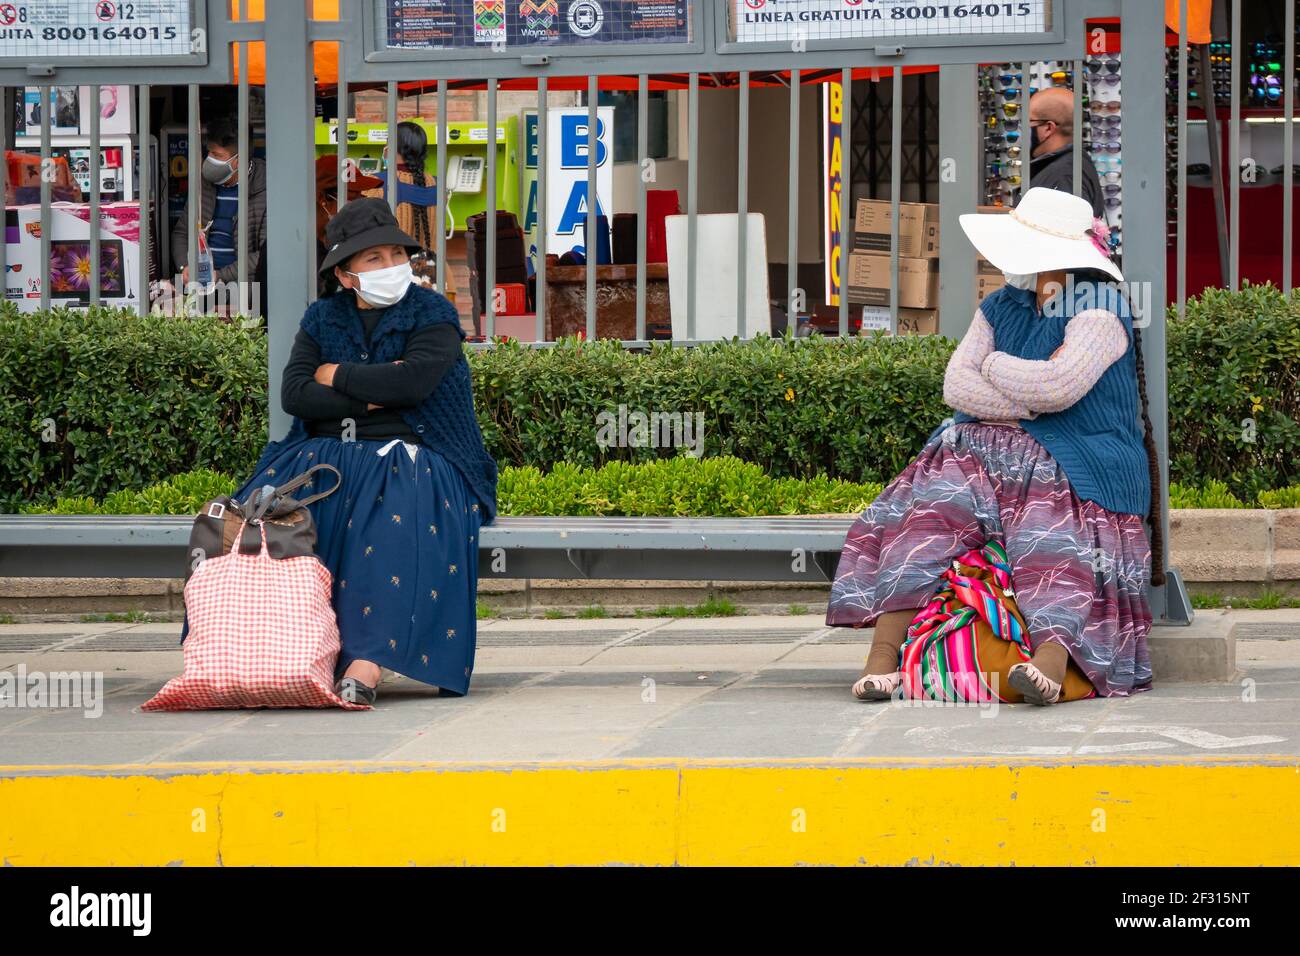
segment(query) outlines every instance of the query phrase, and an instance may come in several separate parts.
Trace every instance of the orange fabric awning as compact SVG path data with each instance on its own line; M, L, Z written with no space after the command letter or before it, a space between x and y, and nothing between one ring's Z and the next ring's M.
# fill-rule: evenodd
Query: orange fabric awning
M337 60L337 44L330 42L319 42L314 44L314 76L317 84L332 84L337 82L338 75ZM256 85L265 85L265 43L248 43L249 83ZM339 0L313 0L313 18L319 20L337 20L339 16ZM266 0L248 0L248 21L263 20ZM239 60L236 47L232 47L233 71L233 82L239 82ZM238 21L238 4L234 3L231 18Z
M1189 43L1200 44L1210 43L1212 39L1210 23L1213 0L1188 0L1187 21L1187 34ZM1165 0L1165 20L1167 28L1176 34L1179 28L1180 0Z

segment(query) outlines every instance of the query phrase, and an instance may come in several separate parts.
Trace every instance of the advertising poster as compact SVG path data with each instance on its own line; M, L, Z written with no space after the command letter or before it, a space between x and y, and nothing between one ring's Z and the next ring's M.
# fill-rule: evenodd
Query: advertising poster
M689 0L386 0L386 42L389 49L470 49L484 45L509 48L554 45L589 45L651 43L678 43L690 41Z
M981 2L934 2L930 0L730 0L731 31L734 41L745 43L771 42L789 43L799 40L827 40L927 35L939 36L1046 32L1049 28L1050 0L1005 0Z
M841 215L841 197L844 186L844 158L842 148L842 134L844 114L843 86L839 81L823 83L823 112L825 127L823 142L824 200L824 252L826 301L828 305L839 305L843 269L844 249L840 237Z
M0 2L0 58L16 57L30 59L45 57L74 58L115 58L181 56L194 53L191 25L191 0L30 0L26 2Z

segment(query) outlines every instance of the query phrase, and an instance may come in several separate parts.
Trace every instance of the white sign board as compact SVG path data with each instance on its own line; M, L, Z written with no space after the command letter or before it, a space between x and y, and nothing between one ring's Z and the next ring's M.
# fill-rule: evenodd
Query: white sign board
M560 255L576 247L583 247L587 208L588 113L586 107L547 109L546 198L547 252ZM537 112L527 109L524 113L525 160L522 165L524 217L523 227L528 237L528 256L536 266L537 244L536 228L539 197L537 193ZM612 225L613 205L613 148L614 106L598 106L597 111L597 214L609 216Z
M981 34L1043 33L1048 31L1050 0L987 0L983 2L935 2L931 0L731 0L733 34L736 42L750 43L928 36L973 36Z
M30 0L23 2L0 1L0 58L19 57L35 62L45 58L125 58L187 56L202 50L202 39L192 36L191 0Z
M737 252L739 248L738 213L697 214L695 340L728 339L737 334L737 297L738 275ZM746 228L746 269L745 318L740 337L747 339L771 332L765 219L761 213L748 213ZM674 340L688 340L688 262L691 251L688 242L689 216L673 215L665 218L672 334Z

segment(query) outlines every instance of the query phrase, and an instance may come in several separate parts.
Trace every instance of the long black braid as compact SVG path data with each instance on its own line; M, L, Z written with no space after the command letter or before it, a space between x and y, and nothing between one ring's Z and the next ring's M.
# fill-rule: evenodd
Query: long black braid
M1152 553L1151 564L1151 585L1159 587L1166 583L1163 559L1164 551L1162 501L1159 460L1149 411L1141 334L1139 328L1133 327L1138 392L1141 404L1141 411L1144 427L1144 443L1147 453L1151 487L1151 500L1148 518Z

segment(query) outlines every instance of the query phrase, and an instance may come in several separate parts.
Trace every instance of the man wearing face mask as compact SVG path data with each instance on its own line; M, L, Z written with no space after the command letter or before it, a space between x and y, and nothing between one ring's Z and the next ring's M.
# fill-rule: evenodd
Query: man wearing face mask
M1029 104L1029 126L1031 149L1030 186L1050 188L1073 194L1073 93L1065 87L1051 87L1032 94ZM1104 217L1103 193L1098 175L1088 153L1083 151L1080 182L1081 196L1091 204L1095 218Z
M249 156L246 160L238 155L238 130L232 118L219 116L208 123L205 142L207 154L201 170L202 186L197 220L201 228L206 226L208 246L213 258L214 279L219 282L236 282L238 278L238 238L241 230L246 230L248 237L248 274L250 281L256 272L264 240L266 215L265 168L261 160ZM188 230L197 217L191 200L172 233L172 258L174 270L181 273L183 282L188 283ZM241 175L247 175L247 211L243 215L238 207L238 183Z
M400 228L386 200L364 197L347 203L327 224L321 274L332 274L342 288L313 302L304 315L282 378L281 404L294 420L284 440L268 443L241 495L264 484L283 483L314 464L327 463L341 472L340 492L310 505L318 532L317 555L332 574L341 645L336 674L338 695L354 702L374 703L384 667L437 688L446 696L467 694L475 655L478 528L496 517L497 464L485 447L474 410L470 371L462 345L466 336L454 306L441 294L415 283L408 257L422 246Z

